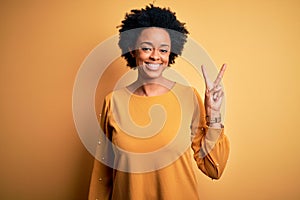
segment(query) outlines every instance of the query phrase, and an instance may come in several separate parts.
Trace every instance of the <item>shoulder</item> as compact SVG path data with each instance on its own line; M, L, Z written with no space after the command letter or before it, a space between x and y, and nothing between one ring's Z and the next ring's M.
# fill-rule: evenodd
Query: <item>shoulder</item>
M195 87L181 84L177 82L174 88L175 93L180 96L184 99L188 99L192 100L193 103L202 104L203 102L203 101L200 95Z
M111 109L115 108L117 105L122 106L127 102L130 97L130 93L128 89L124 87L124 88L117 89L110 92L105 96L104 101L104 105L110 108Z
M105 98L106 102L108 100L112 100L110 99L114 98L118 96L121 96L128 95L129 92L127 88L126 87L122 87L122 88L117 89L110 92L105 96Z
M192 86L186 85L184 85L180 83L176 83L173 89L176 93L177 92L183 93L187 95L187 94L196 95L194 94L198 95L198 93L196 89Z

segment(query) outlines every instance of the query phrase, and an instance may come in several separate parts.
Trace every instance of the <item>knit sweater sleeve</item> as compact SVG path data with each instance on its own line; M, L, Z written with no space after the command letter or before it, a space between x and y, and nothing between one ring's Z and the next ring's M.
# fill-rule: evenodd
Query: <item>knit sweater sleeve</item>
M207 126L206 123L205 110L203 102L201 98L195 89L194 90L195 97L194 100L195 106L193 118L191 127L192 137L192 142L191 146L193 150L194 154L194 158L196 162L198 167L202 172L208 176L213 179L219 179L224 171L229 156L230 146L229 141L227 137L224 133L224 126L220 129Z

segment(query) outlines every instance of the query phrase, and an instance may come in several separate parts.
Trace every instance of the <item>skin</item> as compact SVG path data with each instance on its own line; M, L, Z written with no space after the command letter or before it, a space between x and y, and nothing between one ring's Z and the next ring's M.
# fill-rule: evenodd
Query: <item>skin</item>
M127 87L133 94L144 96L155 96L163 94L169 91L174 86L174 82L163 77L163 72L168 66L171 47L171 41L168 32L162 28L151 27L143 30L138 38L134 49L129 49L132 55L136 60L138 73L138 77L136 81ZM203 64L201 67L206 86L205 99L205 103L206 113L209 118L220 117L220 111L224 93L223 89L220 84L226 68L226 64L223 64L215 80L211 81ZM221 123L216 123L208 125L217 128L221 128Z
M205 102L206 114L209 118L213 118L221 116L220 115L220 111L224 94L223 88L221 87L220 83L222 79L227 66L226 64L223 64L218 74L216 79L213 81L210 80L207 74L207 73L206 69L204 65L201 66L202 72L205 82L206 87L205 96ZM221 124L219 123L213 123L215 124L210 124L209 126L217 128L221 128Z
M174 86L174 82L167 79L163 76L163 72L168 66L171 47L171 41L168 32L161 28L157 28L151 27L143 30L137 40L135 50L130 50L131 53L136 59L138 74L138 79L132 84L127 88L135 94L143 96L155 96L163 94L170 90Z

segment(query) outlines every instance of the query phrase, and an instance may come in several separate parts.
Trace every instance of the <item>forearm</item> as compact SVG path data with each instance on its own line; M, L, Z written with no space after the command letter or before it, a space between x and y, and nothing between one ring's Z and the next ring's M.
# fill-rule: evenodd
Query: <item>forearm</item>
M207 128L205 136L201 137L200 135L199 139L195 138L193 141L193 148L195 152L194 157L199 169L208 176L214 179L219 179L221 176L225 168L229 155L229 141L224 134L224 129ZM198 146L200 143L200 149Z

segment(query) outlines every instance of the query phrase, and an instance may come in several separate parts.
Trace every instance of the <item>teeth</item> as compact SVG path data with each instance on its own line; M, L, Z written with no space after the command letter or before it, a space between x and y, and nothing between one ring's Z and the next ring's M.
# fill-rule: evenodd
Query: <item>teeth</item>
M151 70L157 70L160 66L160 64L147 64L147 67Z

